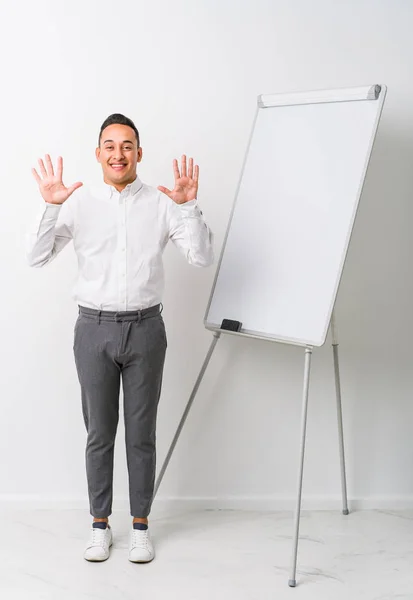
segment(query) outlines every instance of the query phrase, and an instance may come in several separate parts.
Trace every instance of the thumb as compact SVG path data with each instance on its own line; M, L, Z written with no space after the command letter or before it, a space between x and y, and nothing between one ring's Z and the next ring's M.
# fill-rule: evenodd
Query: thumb
M83 184L82 182L76 182L76 183L72 185L72 186L68 188L68 196L70 196L74 191L84 185Z
M158 186L158 188L157 189L163 193L169 196L172 194L171 190L163 186Z

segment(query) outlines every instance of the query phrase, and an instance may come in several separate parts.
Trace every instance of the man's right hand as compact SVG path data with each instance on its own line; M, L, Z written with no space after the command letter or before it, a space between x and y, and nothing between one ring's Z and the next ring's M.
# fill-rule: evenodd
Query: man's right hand
M55 176L53 166L50 156L48 154L45 156L46 168L42 159L38 159L41 174L41 178L37 171L33 167L32 172L39 186L40 192L43 198L47 203L60 205L64 203L74 191L83 185L80 181L68 188L64 186L62 179L63 165L63 161L62 157L58 157L57 162L57 172Z

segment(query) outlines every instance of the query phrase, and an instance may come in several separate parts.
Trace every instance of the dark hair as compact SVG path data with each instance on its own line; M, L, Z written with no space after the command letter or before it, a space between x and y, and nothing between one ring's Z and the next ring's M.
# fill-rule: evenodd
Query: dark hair
M140 142L139 133L135 125L132 120L120 113L116 113L109 116L103 123L101 127L99 135L98 143L99 147L103 130L107 127L114 124L119 124L128 126L134 130L136 136L138 149L140 146Z

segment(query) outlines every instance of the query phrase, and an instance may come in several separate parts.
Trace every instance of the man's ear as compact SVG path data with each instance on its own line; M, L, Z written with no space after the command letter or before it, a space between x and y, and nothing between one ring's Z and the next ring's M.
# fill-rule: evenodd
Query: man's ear
M140 146L138 149L138 152L137 163L140 163L142 159L143 154L143 150Z
M100 162L100 147L97 147L95 151L95 155L98 162Z

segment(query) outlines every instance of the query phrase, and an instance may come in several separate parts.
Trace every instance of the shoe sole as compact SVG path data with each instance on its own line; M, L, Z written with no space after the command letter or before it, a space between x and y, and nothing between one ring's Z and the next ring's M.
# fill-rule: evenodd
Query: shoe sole
M152 558L148 560L133 560L130 558L128 558L129 561L136 564L144 564L149 563L153 561L155 557Z

